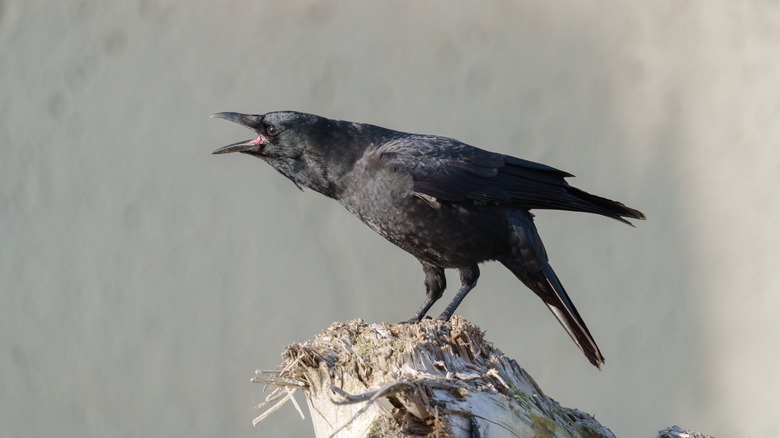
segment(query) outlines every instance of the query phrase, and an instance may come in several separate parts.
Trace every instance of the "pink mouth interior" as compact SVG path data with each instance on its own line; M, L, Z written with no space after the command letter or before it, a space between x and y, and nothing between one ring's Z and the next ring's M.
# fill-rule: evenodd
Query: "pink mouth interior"
M249 144L256 145L260 145L268 142L266 140L262 135L258 134L258 137L255 139L250 141Z

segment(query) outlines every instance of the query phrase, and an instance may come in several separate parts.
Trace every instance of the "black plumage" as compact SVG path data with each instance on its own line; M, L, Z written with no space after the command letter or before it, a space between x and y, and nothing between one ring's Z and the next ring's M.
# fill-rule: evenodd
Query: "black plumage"
M529 209L553 209L596 213L629 224L625 218L645 219L643 214L618 202L590 194L569 185L565 179L571 174L546 165L477 148L450 138L406 133L370 125L329 119L305 113L283 111L257 115L219 113L214 116L232 121L254 130L258 137L221 148L213 153L241 152L261 158L300 187L307 187L335 199L383 237L413 255L421 262L425 276L426 300L410 322L419 321L442 295L446 285L444 269L453 268L460 271L461 288L439 318L449 319L462 300L476 284L479 274L478 263L494 260L501 262L542 299L594 366L601 366L604 358L580 315L551 267Z

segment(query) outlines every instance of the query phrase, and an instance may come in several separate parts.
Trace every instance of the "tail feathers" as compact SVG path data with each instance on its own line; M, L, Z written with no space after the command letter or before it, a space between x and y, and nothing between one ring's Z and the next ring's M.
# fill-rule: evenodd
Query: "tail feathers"
M646 219L645 215L641 212L635 209L626 206L619 202L588 193L574 187L568 187L567 191L571 198L573 210L598 214L609 217L632 226L634 224L623 218L630 218L642 220Z
M599 369L605 360L585 323L549 264L538 274L543 274L545 278L541 279L534 284L533 290L545 303L575 343L580 348L591 363Z
M512 255L498 260L511 271L545 303L575 343L582 351L591 363L599 369L605 360L582 318L547 260L546 252L531 217L530 212L512 214L507 217L510 228L510 238L512 246Z

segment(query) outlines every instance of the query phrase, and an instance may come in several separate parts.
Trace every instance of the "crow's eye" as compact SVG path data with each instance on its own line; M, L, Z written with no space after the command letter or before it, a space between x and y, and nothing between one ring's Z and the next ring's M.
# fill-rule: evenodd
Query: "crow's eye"
M274 136L278 135L279 131L278 130L275 126L271 125L269 125L268 127L267 125L266 131L269 136Z

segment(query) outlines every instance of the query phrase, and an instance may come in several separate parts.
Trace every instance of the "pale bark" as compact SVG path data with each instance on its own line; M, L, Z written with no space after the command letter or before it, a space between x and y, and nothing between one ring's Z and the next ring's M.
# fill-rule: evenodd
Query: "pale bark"
M484 338L484 332L456 315L447 323L435 320L425 320L418 324L366 324L359 320L334 324L311 341L291 345L285 350L283 362L276 371L259 371L253 381L276 387L263 406L271 406L258 420L293 398L294 392L301 390L306 397L317 437L409 437L413 436L464 437L613 437L612 432L588 414L578 410L564 407L545 395L531 377Z

